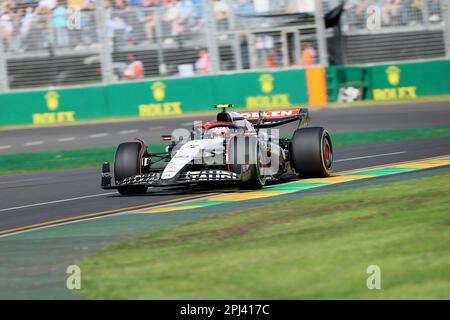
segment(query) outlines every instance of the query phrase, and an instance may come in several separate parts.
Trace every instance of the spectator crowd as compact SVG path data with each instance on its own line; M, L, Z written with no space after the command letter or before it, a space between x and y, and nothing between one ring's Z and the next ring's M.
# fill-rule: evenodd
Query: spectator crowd
M409 26L427 23L433 23L440 22L442 18L441 13L440 0L350 0L345 3L346 19L346 26L352 29L358 29L365 28L367 20L372 13L368 13L367 10L370 6L375 6L379 8L381 27L398 26Z
M14 52L31 51L37 48L46 48L50 45L55 48L82 48L95 44L98 40L98 27L95 12L99 2L95 0L0 0L0 35L6 49ZM177 37L205 31L206 13L205 0L103 0L105 28L107 35L112 41L122 44L151 44L156 42L158 28L164 42L169 43L175 41ZM212 12L219 31L228 30L231 13L244 17L275 12L283 12L288 13L314 11L314 0L212 0Z
M31 51L40 47L48 47L49 43L53 43L55 47L65 47L69 46L69 36L71 36L73 43L77 42L86 41L92 43L95 39L86 40L87 36L83 36L81 29L94 26L95 22L94 12L96 7L95 0L2 0L0 4L0 36L3 40L3 44L6 51L20 52L27 50ZM77 10L90 13L88 14L80 15L80 26L74 25L70 31L70 11L74 12L74 18L76 19Z
M101 37L116 48L129 48L137 45L154 46L168 45L182 41L189 41L202 33L207 32L207 13L210 13L218 31L241 30L235 23L240 19L243 27L248 27L246 18L274 13L309 13L315 10L315 0L212 0L211 6L207 6L206 0L103 0L101 8L97 0L0 0L0 41L3 45L3 50L10 53L31 52L42 50L79 50L89 48L99 48ZM410 25L427 22L433 23L441 21L440 0L347 0L345 6L345 24L350 28L365 28L368 16L367 7L375 4L380 10L382 26ZM283 63L291 65L298 62L305 66L317 63L316 43L303 43L299 58L289 53L288 61L283 62L281 42L276 36L262 33L255 37L255 47L258 65L271 68L284 67ZM185 64L179 73L188 73L206 74L210 72L211 62L208 50L198 48L197 59L192 65L192 71ZM144 77L144 64L133 55L128 55L128 61L121 73L124 79L140 79ZM253 19L260 24L263 20ZM329 0L330 5L334 0Z

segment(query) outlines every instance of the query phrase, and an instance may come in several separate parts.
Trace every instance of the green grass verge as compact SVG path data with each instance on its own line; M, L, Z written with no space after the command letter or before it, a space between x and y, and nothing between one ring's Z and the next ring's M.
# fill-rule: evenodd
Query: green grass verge
M0 155L0 174L21 173L51 170L96 167L100 167L101 163L105 161L112 161L114 156L115 147L108 147L104 148L98 148L55 151ZM397 130L358 132L350 132L336 133L332 134L333 142L334 146L339 146L385 142L408 140L413 140L427 138L446 137L450 136L450 127L444 128L406 129ZM149 145L150 150L154 152L163 152L165 144Z
M448 213L450 202L450 173L417 179L279 202L253 210L200 220L141 237L110 247L83 260L80 265L83 276L81 295L90 298L123 299L320 299L336 298L349 299L450 299L450 219ZM369 275L366 271L369 265L378 265L381 269L381 290L368 290L365 284Z
M420 128L389 130L385 130L361 132L348 132L332 133L333 144L336 146L340 146L362 144L380 143L385 142L402 141L424 139L429 138L450 137L450 127L445 127L443 128Z

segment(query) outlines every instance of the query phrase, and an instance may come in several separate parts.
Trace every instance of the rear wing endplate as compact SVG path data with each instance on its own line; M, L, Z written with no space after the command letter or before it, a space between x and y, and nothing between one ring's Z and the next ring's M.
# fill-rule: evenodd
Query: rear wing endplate
M290 123L296 121L300 121L299 126L306 125L309 121L309 113L307 108L298 108L294 109L276 110L265 111L243 112L240 113L244 118L253 124L256 129L263 128L270 128Z

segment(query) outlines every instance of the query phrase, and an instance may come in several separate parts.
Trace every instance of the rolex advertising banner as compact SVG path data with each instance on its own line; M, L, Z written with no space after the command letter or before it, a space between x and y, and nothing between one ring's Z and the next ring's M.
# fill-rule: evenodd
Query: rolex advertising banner
M356 88L361 90L363 100L392 101L406 99L415 99L419 97L446 95L450 94L450 83L449 79L450 69L450 60L437 60L424 62L391 64L387 64L371 66L335 66L327 68L327 76L328 96L330 101L335 101L339 100L339 95L343 90L356 92Z
M214 101L213 96L212 76L206 77L198 77L135 83L119 84L109 86L105 88L108 101L109 112L109 116L114 117L132 116L147 117L155 117L179 115L189 112L198 112L211 110Z
M450 71L450 60L444 60L442 61L436 61L400 64L373 66L371 71L372 77L372 94L373 100L388 100L413 99L418 97L438 95L450 94L450 83L449 79Z
M251 110L287 108L300 105L304 105L308 103L308 99L305 72L304 69L269 73L248 73L219 76L214 78L214 92L215 102L220 103L234 103L237 107Z
M167 117L188 113L211 111L214 104L231 103L240 109L257 110L287 108L305 104L316 105L326 105L326 85L328 89L328 98L335 102L340 88L358 85L364 100L390 100L411 99L427 96L450 94L450 82L448 78L450 71L450 59L436 61L368 66L354 66L350 68L343 66L327 68L326 80L322 69L308 74L303 70L293 70L270 72L257 72L148 81L131 82L83 88L46 90L0 94L0 126L19 125L48 125L90 120L126 117L140 117L144 118ZM315 103L317 96L325 96ZM355 69L360 71L355 76Z
M137 115L141 117L164 116L180 115L185 113L211 111L214 104L231 103L238 108L244 108L252 110L276 108L286 108L307 103L307 99L305 74L303 70L293 70L289 71L266 73L245 73L228 75L208 76L135 83L113 85L106 88L110 112L110 116L116 117L121 116L133 116Z
M66 123L72 123L77 121L90 119L103 118L107 115L108 110L103 89L102 87L92 87L88 88L69 89L59 90L35 91L20 93L0 94L0 126L11 125L48 125Z
M308 99L304 69L273 72L253 72L227 75L205 76L163 80L136 82L131 82L94 87L0 94L0 126L11 125L47 125L119 117L140 117L144 118L161 117L168 117L187 113L211 111L214 104L229 103L235 104L236 108L253 110L285 108L308 104Z

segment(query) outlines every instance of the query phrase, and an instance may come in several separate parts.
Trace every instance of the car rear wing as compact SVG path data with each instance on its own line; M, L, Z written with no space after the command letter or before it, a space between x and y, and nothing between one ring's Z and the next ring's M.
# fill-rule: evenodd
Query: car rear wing
M309 121L309 113L307 108L298 108L294 109L276 110L265 111L243 112L240 113L244 118L253 124L256 129L263 128L270 128L279 126L293 122L299 121L299 126L306 125Z

